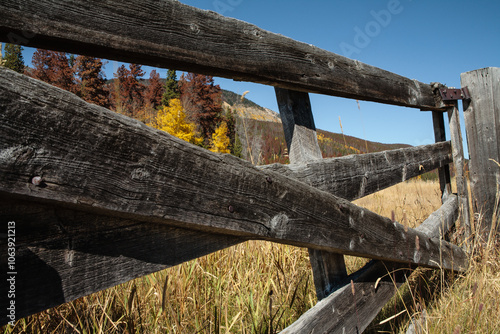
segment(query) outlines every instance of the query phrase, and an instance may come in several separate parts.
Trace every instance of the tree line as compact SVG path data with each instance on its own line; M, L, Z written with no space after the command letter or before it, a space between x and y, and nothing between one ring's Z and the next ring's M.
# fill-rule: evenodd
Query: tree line
M0 65L40 80L75 94L84 100L139 120L150 126L167 132L177 137L215 152L230 153L241 157L241 146L235 130L236 125L235 116L231 110L222 110L222 91L219 85L215 85L213 77L194 73L183 73L179 80L175 70L168 69L166 80L161 80L159 73L155 70L150 71L149 80L144 79L145 72L139 64L122 65L115 71L113 80L107 80L103 69L105 61L99 58L40 49L34 52L32 60L33 68L25 67L21 45L6 44L4 57L0 53Z

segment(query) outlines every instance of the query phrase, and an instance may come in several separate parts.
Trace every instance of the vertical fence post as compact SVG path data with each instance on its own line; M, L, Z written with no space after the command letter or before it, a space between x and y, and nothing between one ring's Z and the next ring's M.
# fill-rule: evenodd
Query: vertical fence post
M464 115L470 161L469 168L469 173L473 211L478 220L477 232L481 234L485 241L492 227L492 218L494 214L499 217L498 207L495 206L500 179L500 170L494 161L500 163L500 67L491 67L460 74L462 87L468 86L471 99L464 102Z
M308 93L300 92L279 88L275 88L280 114L282 121L289 153L290 163L294 164L305 163L312 160L322 159L322 155L318 144L315 126ZM313 272L313 276L318 300L322 299L329 295L342 279L346 278L347 274L343 255L317 250L309 249L310 260Z
M458 102L455 101L447 108L450 128L450 136L452 144L454 167L455 165L455 172L460 213L462 226L465 226L465 234L466 242L470 236L471 230L469 204L468 197L467 180L465 174L465 168L463 146L460 124Z
M446 198L451 192L451 181L449 165L448 165L438 168L440 187L442 195L443 204ZM445 129L444 116L442 112L436 111L432 112L434 130L435 138L435 143L446 141Z

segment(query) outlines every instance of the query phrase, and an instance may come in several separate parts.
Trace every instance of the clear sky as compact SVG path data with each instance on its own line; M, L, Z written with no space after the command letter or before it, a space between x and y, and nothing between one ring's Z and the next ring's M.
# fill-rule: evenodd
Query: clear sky
M179 0L189 5L213 11L254 24L262 28L360 61L425 83L440 82L450 87L460 87L460 73L491 66L500 67L500 0L463 1L362 0L356 1L284 0ZM404 143L414 145L434 143L431 113L413 109L360 101L359 105L353 100L311 94L312 107L317 128L340 133L339 116L346 134L373 141L388 143ZM226 79L216 78L216 82L223 88L240 93L251 91L246 97L263 106L278 111L273 87L245 82L236 82ZM108 78L112 78L119 64L110 60L105 69ZM25 52L26 63L31 62L32 49ZM159 74L164 78L167 70L161 69ZM363 33L369 39L360 37Z
M425 83L440 82L450 87L460 87L460 73L491 66L500 66L500 0L456 1L369 0L349 1L289 0L285 1L265 0L181 0L181 2L200 8L210 10L254 24L262 28L363 62ZM434 143L431 113L413 109L360 101L360 110L355 100L311 94L311 102L317 128L340 133L339 116L342 121L344 133L369 140L387 143L405 143L413 145ZM277 110L274 89L270 87L222 79L217 81L222 87L240 93L249 90L248 98L270 109ZM358 37L359 31L365 32L370 29L369 42ZM389 17L382 14L389 12Z

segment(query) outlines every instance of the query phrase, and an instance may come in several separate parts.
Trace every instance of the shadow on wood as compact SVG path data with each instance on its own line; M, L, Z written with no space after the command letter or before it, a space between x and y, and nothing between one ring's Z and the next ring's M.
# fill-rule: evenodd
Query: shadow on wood
M233 156L216 154L185 142L166 133L150 128L137 121L83 101L72 94L0 67L0 81L12 83L0 86L0 106L4 111L0 116L0 125L5 135L0 142L2 148L0 174L4 181L0 185L0 194L51 203L89 212L142 221L159 222L178 227L264 240L352 255L435 267L442 257L444 269L467 267L467 255L458 247L449 243L443 244L412 229L407 230L401 225L353 204L348 201L276 173L262 171ZM46 188L39 187L30 182L35 175L43 178ZM418 236L421 244L414 242Z
M1 196L0 217L2 221L13 221L16 225L16 318L20 318L78 298L181 263L245 241L244 239L231 236L206 233L178 228L156 223L149 223L71 210L51 205L22 201L16 201ZM1 298L0 308L7 309L8 298ZM1 313L0 323L4 325L7 321L5 312ZM2 254L6 254L6 244L1 243Z

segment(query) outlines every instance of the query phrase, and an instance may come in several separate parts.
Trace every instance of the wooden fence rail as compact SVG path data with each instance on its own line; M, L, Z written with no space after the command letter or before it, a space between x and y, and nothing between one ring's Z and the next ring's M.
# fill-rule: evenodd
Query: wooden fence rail
M346 278L339 288L301 316L297 321L280 333L310 333L314 332L325 333L358 333L364 331L387 302L393 297L397 290L406 280L411 273L411 266L380 261L372 261L363 268L351 276ZM423 232L430 238L438 238L444 235L454 224L458 215L458 203L456 195L451 195L446 198L444 205L423 222L416 230Z
M462 216L469 217L464 174L457 173L458 197L450 193L449 163L464 171L456 104L444 104L436 90L440 85L425 84L274 34L247 23L193 8L172 0L118 1L7 0L0 2L0 40L44 48L275 85L292 165L255 166L234 157L212 153L112 111L84 102L73 94L0 67L0 178L0 219L17 222L16 258L19 289L16 298L18 318L251 239L260 239L309 248L318 298L323 300L283 332L289 333L316 332L347 333L364 330L414 267L423 266L463 271L467 266L467 253L442 238L452 227L461 208ZM312 92L411 107L432 111L437 144L333 159L321 159L308 93ZM349 202L439 167L443 206L416 229L410 229ZM343 254L375 259L365 267L348 277L345 271ZM0 263L7 273L7 243L0 241ZM449 111L451 142L445 140L443 114ZM352 319L352 287L356 292L357 320ZM5 309L9 301L2 299L0 308ZM0 325L9 320L0 314Z
M30 216L25 227L18 215L13 217L26 238L18 240L18 263L31 265L25 271L25 286L39 287L35 273L40 271L40 266L53 268L55 272L48 277L59 276L46 282L52 286L45 291L61 291L56 302L47 296L49 305L79 297L78 291L84 294L100 290L104 285L95 283L112 279L105 286L145 274L145 268L135 267L121 279L121 269L110 276L108 265L95 268L77 256L78 252L103 257L119 255L101 247L102 239L110 238L109 232L93 239L103 227L107 232L115 223L118 230L128 235L136 221L167 224L177 228L203 232L201 236L193 232L193 238L206 238L207 243L194 250L185 247L180 253L187 259L251 238L262 239L342 253L410 264L457 269L467 267L467 257L460 248L412 230L356 206L345 200L269 170L261 170L231 156L221 156L191 145L160 131L149 128L139 122L97 106L87 104L72 94L3 68L0 73L2 144L0 197L34 202L127 220L119 223L111 218L109 224L91 231L76 228L76 232L66 232L73 225L64 218L52 224L59 230L48 236L28 227L36 225L37 215ZM27 288L18 298L33 307L43 302L30 303L39 296ZM147 236L139 234L137 239L121 240L121 249L143 247L136 242ZM180 262L175 250L172 258L163 259L160 265ZM33 184L34 177L42 177L42 184ZM182 238L183 232L173 229L173 234ZM213 233L229 235L219 239ZM181 241L174 249L184 248ZM179 239L170 236L166 242ZM165 247L159 241L156 247ZM47 238L56 244L48 243Z
M171 68L266 84L291 89L432 110L444 110L444 105L434 94L431 86L318 48L262 29L252 24L222 16L214 12L197 9L173 0L131 0L127 1L69 0L3 0L0 4L2 15L0 29L0 39L4 41L14 40L32 46L166 68Z
M270 171L262 171L246 162L229 155L217 155L111 111L86 103L71 93L5 69L0 69L0 79L11 84L1 87L3 146L10 148L3 153L1 170L3 177L0 192L25 198L34 198L84 210L146 221L164 222L180 227L258 239L263 239L354 255L426 266L437 267L442 249L439 244L412 230L408 230L386 218L359 207L346 200L308 186L303 183ZM466 258L460 248L449 244L443 267L453 269L452 257L457 268L466 266ZM43 177L44 187L32 184L31 177ZM27 144L20 144L19 138L37 138ZM403 246L409 250L404 253L395 251ZM422 247L414 242L417 237L422 241Z
M303 164L293 164L287 165L275 164L257 167L266 171L272 171L298 180L320 189L348 200L354 200L423 174L434 169L446 166L453 161L450 141L434 144L367 154L346 156L338 158L333 158L318 160Z

